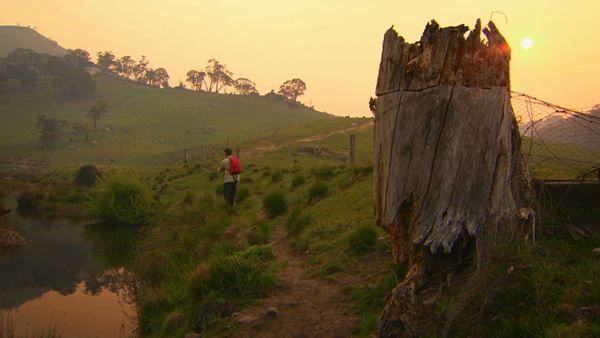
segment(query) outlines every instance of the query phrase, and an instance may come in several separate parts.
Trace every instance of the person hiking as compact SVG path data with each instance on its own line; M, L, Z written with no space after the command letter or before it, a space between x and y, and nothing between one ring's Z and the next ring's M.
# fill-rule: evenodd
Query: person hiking
M224 171L224 187L223 191L225 202L231 206L234 206L235 202L235 198L237 183L239 179L239 175L241 171L241 167L239 159L235 156L232 155L232 150L229 148L225 148L224 152L226 156L226 158L222 160L220 166L218 170L219 172Z

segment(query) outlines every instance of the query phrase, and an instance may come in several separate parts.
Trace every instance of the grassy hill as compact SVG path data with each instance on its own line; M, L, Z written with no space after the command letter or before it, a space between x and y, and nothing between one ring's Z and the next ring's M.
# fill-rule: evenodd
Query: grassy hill
M0 26L0 57L5 57L11 52L18 48L30 49L38 52L61 56L66 54L67 50L62 47L56 42L45 37L29 27L11 26Z
M223 146L229 141L233 148L248 148L247 140L254 139L273 133L279 129L296 125L326 120L344 120L304 107L293 106L284 101L260 96L241 96L149 87L122 80L116 77L99 75L95 77L98 95L104 97L108 103L107 113L100 119L97 131L91 133L89 141L71 131L65 141L55 147L40 147L35 125L37 116L44 115L64 120L70 123L76 120L92 126L91 120L85 115L96 100L65 101L60 98L59 89L51 87L51 79L43 77L34 89L28 91L21 89L19 83L11 82L0 84L0 115L4 122L0 128L0 158L18 158L29 157L58 165L75 165L87 163L145 164L164 159L164 155L188 148Z

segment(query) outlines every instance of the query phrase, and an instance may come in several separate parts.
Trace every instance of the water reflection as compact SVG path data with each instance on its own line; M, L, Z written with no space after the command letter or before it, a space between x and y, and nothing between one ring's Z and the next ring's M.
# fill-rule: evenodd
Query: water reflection
M28 239L27 244L12 253L0 257L0 315L10 313L17 332L29 332L32 325L47 326L49 318L61 322L64 337L79 336L107 336L99 334L100 330L110 336L123 336L125 331L132 332L135 328L135 308L133 298L134 277L124 267L137 231L133 228L125 228L99 224L89 225L56 219L51 221L43 217L29 218L17 213L12 213L4 217ZM91 317L87 323L78 323L85 315Z

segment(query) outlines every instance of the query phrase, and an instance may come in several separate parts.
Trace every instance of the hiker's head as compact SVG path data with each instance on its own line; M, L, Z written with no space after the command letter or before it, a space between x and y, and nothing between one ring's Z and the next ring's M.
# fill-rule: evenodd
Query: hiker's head
M232 150L229 148L225 148L224 153L228 156L232 155Z

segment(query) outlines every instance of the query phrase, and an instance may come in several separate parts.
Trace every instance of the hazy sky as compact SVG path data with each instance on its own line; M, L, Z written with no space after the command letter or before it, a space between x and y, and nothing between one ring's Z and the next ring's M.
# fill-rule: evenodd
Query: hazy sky
M83 0L9 0L0 0L0 25L36 26L39 32L69 49L82 48L94 55L100 50L111 50L118 56L129 55L137 59L142 55L148 56L151 67L166 67L174 84L185 79L185 73L191 69L204 68L208 59L215 58L228 65L236 77L246 77L256 82L262 95L287 80L298 76L307 83L308 90L300 100L312 104L318 109L339 115L369 116L368 99L374 94L383 34L391 25L410 42L418 40L428 20L435 19L443 26L466 24L472 27L478 17L486 23L493 11L500 11L508 17L508 24L502 14L494 14L493 19L512 47L512 88L560 105L576 108L589 107L600 102L600 91L597 85L600 79L600 19L600 0L521 0L515 1L427 0L295 0L118 0L87 1ZM526 50L521 47L521 40L526 37L532 38L533 46Z

